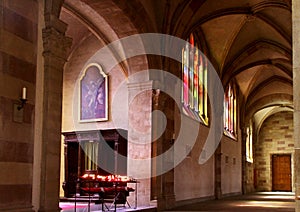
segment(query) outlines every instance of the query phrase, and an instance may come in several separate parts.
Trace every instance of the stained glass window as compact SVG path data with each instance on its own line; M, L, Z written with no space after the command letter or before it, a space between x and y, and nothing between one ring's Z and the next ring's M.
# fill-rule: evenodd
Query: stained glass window
M224 124L225 134L231 137L234 137L236 133L236 95L235 90L231 84L230 84L225 92L224 103Z
M182 50L182 79L183 81L182 96L183 112L187 115L208 125L207 94L207 87L208 63L206 58L201 51L200 47L195 39L193 34L191 34L185 46Z

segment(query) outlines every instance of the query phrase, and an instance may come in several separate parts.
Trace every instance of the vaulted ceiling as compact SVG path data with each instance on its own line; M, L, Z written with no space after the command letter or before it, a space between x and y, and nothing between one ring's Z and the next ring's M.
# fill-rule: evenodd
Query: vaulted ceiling
M292 39L291 0L150 0L132 0L128 1L112 0L65 0L61 15L61 19L68 24L67 36L73 38L73 43L69 57L88 37L95 36L103 46L115 40L134 34L150 32L170 34L185 39L191 31L198 33L207 49L207 55L217 71L225 87L233 79L239 87L239 95L241 99L241 114L244 122L253 116L258 124L267 116L277 111L286 110L292 110L292 89Z

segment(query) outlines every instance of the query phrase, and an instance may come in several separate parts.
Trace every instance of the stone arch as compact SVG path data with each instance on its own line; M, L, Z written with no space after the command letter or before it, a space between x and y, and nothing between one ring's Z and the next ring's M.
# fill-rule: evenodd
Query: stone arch
M257 185L256 189L259 191L272 191L273 188L272 183L272 155L276 154L287 154L291 155L291 166L293 167L294 144L293 137L293 111L289 110L282 111L278 110L270 114L263 122L260 129L257 133L257 140L254 145L255 153L254 155L255 159L254 165L255 167L257 178L256 185ZM293 176L292 171L290 174Z
M292 95L284 94L272 94L274 95L269 95L265 97L259 99L254 102L250 105L246 105L246 106L247 107L243 108L241 117L245 117L244 118L242 121L241 119L241 123L248 123L248 122L253 115L258 111L264 108L275 106L288 105L286 106L292 105L293 100L293 96ZM244 112L247 111L247 113ZM281 101L281 105L280 103Z
M149 28L153 29L152 25L149 18L147 18L147 14L144 10L143 6L140 2L136 1L128 3L127 2L105 1L98 2L88 1L80 2L80 5L77 1L66 0L64 4L63 16L66 20L63 21L69 22L69 28L72 28L73 21L70 21L70 17L77 19L77 21L81 22L81 27L87 28L87 32L96 37L96 39L100 44L98 48L105 46L119 39L125 38L125 37L149 31ZM153 58L149 59L147 55L139 55L138 57L130 58L120 63L121 70L125 75L127 77L141 70L141 65L144 67L149 67L149 61L153 61ZM120 58L128 51L128 47L122 46L118 46L117 49L112 49L113 55L116 59ZM141 20L136 18L136 10L145 12L139 14L144 14L145 19ZM73 33L70 37L77 36ZM157 64L157 60L151 64ZM74 26L78 28L78 24ZM114 13L109 12L114 10ZM145 24L145 21L150 23ZM65 15L67 11L68 16Z

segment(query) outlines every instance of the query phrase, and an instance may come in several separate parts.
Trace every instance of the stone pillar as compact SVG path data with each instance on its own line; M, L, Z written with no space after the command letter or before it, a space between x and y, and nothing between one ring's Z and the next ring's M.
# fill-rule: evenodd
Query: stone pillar
M152 97L152 80L147 82L135 83L129 83L128 86L129 103L128 128L128 176L138 179L137 200L137 206L150 206L151 184L150 186L151 170L151 119ZM133 198L133 194L129 197L129 201L133 206L135 201Z
M221 142L216 150L214 156L215 154L215 198L217 199L221 199L222 197L222 169L221 171L222 165L222 157L221 146Z
M42 31L43 53L43 66L38 66L42 69L37 70L36 112L35 110L35 138L34 161L34 169L33 173L34 177L33 188L33 203L36 211L47 212L60 211L59 206L60 168L61 135L62 101L63 70L67 55L67 50L70 46L71 40L65 36L67 25L58 19L60 9L63 1L56 0L44 2L45 13L44 14L45 27Z
M246 150L247 129L247 127L243 127L241 132L242 134L242 152L242 193L245 194L247 193L247 185L248 187L247 178L247 167Z
M153 127L152 128L153 138L155 139L153 147L154 147L155 155L152 156L165 155L160 161L156 161L155 167L153 167L153 170L157 170L157 174L153 176L155 180L155 186L153 186L157 199L157 207L159 211L169 209L175 206L174 176L174 169L171 169L165 173L160 173L162 170L169 169L169 167L174 167L174 151L172 156L166 156L165 152L173 145L174 139L173 137L174 133L174 101L168 96L162 92L158 90L154 90L153 97L153 111L158 111L162 112L165 116L166 120L156 113L153 113L152 123ZM164 131L161 137L160 135L162 130Z
M299 61L300 53L300 13L298 12L300 8L300 0L292 0L292 18L293 40L293 90L294 112L294 146L295 150L294 155L294 178L295 196L296 202L295 211L300 212L300 129L300 91L300 59Z

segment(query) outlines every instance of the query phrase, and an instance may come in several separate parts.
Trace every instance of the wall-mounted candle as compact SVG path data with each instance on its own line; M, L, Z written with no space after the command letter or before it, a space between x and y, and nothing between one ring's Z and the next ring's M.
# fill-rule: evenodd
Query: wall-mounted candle
M22 99L26 99L26 87L23 87L22 94Z

